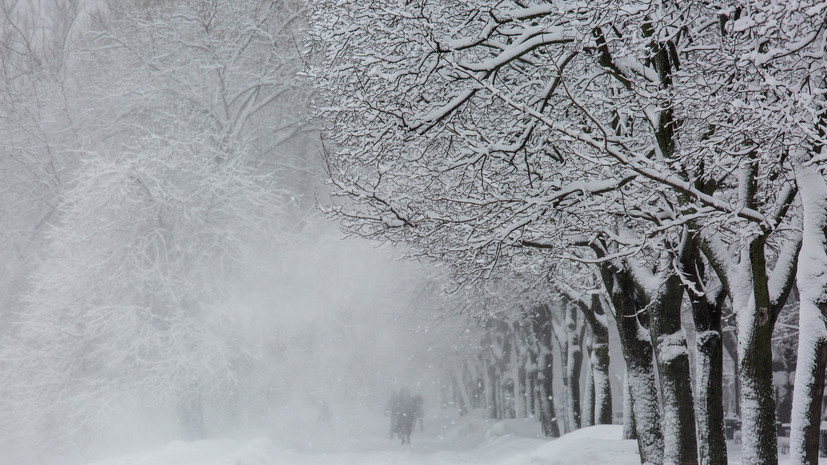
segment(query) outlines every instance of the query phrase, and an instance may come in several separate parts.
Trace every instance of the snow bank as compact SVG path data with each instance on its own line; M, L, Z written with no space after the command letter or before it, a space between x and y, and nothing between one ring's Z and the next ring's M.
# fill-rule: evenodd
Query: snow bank
M542 438L542 428L538 421L531 419L508 419L496 422L486 433L485 438L489 440L497 437L512 436L530 438Z
M639 465L638 447L636 440L622 440L622 425L599 425L581 429L544 444L531 454L528 461L517 457L512 461L506 461L501 465L604 465L610 463L614 465Z

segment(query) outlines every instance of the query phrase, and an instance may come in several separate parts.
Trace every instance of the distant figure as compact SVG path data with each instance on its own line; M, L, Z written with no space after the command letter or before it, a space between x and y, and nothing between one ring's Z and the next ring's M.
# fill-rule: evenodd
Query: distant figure
M400 409L400 392L392 391L388 404L385 411L385 416L389 416L390 420L390 439L394 439L397 432L397 425Z
M332 416L328 402L325 400L321 400L318 418L318 422L325 424L328 428L332 428L331 417Z
M402 388L398 395L397 404L398 408L395 425L395 431L402 444L410 444L410 438L416 418L416 404L414 399L406 388Z
M415 412L415 416L418 421L420 428L420 432L424 431L424 426L423 422L424 416L424 400L421 394L417 393L414 397Z

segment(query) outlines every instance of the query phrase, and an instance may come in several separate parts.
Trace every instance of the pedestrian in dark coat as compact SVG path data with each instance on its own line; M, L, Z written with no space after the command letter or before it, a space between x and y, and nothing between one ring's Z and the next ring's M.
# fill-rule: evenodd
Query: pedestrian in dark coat
M398 400L399 412L396 423L396 432L402 444L410 444L410 438L416 418L416 404L414 399L409 393L408 388L403 388L399 394Z

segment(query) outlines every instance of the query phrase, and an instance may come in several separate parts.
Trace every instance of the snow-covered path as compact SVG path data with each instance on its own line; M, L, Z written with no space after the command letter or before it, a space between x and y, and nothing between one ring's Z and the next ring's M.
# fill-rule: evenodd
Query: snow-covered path
M271 438L243 439L216 439L192 442L173 442L159 449L97 461L90 465L470 465L600 465L610 463L621 465L637 465L639 461L635 441L619 441L621 430L617 425L588 428L554 441L526 437L535 426L517 419L500 423L483 421L469 422L429 433L421 433L414 437L410 446L403 446L385 437L332 434L326 439L312 443L297 441L281 441Z
M535 436L534 423L521 420L496 421L466 418L455 423L449 423L415 435L410 446L402 446L382 435L376 427L344 430L316 430L319 434L308 436L298 428L292 438L284 435L251 439L214 439L191 442L176 441L155 449L96 461L86 465L609 465L639 465L636 441L621 440L622 429L621 425L606 425L581 429L555 440L546 440ZM730 443L730 465L740 465L740 447ZM790 458L783 455L779 463L785 464ZM818 464L827 464L823 457Z

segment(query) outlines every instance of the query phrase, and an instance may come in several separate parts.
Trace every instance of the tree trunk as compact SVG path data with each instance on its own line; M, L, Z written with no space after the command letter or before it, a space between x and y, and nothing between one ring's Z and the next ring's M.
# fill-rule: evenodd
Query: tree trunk
M637 438L641 462L659 465L663 463L664 441L658 402L658 393L655 382L652 345L638 319L646 316L640 312L640 302L634 282L625 270L617 270L613 272L603 267L601 273L609 295L615 310L615 318L626 365L627 384L631 398L631 405L634 415L635 434Z
M650 333L653 341L657 341L656 349L663 408L664 462L679 465L697 465L698 459L693 392L692 391L689 358L685 335L681 325L680 311L683 295L683 289L680 278L673 272L662 283L659 292L649 305L650 319Z
M590 332L586 338L585 346L588 357L587 361L589 362L586 371L586 376L583 395L582 418L582 427L594 426L595 412L595 391L593 371L593 367L591 362L592 346L592 342L593 338Z
M623 386L623 439L637 439L634 415L633 400L628 380L628 373L624 373Z
M580 399L580 376L582 364L582 350L580 344L579 328L577 322L577 309L572 305L566 305L564 309L566 316L565 322L567 342L567 349L566 379L568 380L566 393L566 401L568 421L570 430L575 430L580 428L581 422Z
M765 253L766 236L760 236L750 241L744 252L748 255L742 258L742 265L749 266L741 273L750 277L740 284L744 287L732 299L738 319L738 331L741 395L743 462L758 465L778 465L777 451L776 405L772 380L772 334L777 316L789 293L785 279L791 284L795 271L795 260L780 256L773 272L777 296L771 296ZM786 244L780 255L788 251ZM778 282L784 282L784 286L779 286Z
M738 360L738 346L737 337L734 331L722 331L722 340L723 346L733 363L733 372L736 376L733 376L734 398L733 396L734 410L734 414L740 418L740 380L737 374L740 372Z
M702 465L727 465L727 458L724 425L722 381L723 379L722 348L719 318L717 328L713 325L703 330L699 329L696 343L697 349L697 404L698 444L700 461Z
M564 434L575 429L571 423L572 417L569 401L570 392L569 387L569 340L565 326L565 315L562 315L560 319L551 318L551 333L557 344L560 354L560 363L561 379L563 387L563 399L557 399L564 401L557 406L563 409L562 424ZM565 313L565 310L560 311Z
M609 355L608 334L606 333L605 341L597 339L594 341L591 356L591 370L594 377L595 404L594 417L595 424L612 424L613 420L612 400L611 389L609 374L609 364L610 360Z
M535 308L531 314L532 328L537 342L538 352L537 375L536 383L538 397L536 406L538 410L543 433L546 437L559 437L560 433L554 408L553 387L553 356L551 348L552 340L552 325L551 312L548 305L542 305Z
M664 441L658 402L658 394L655 382L655 376L650 342L640 339L635 334L634 341L628 341L624 344L627 348L626 360L629 389L631 394L635 428L642 463L650 463L656 465L663 464Z
M539 389L539 400L540 420L542 427L543 434L548 437L559 437L560 433L554 408L553 395L553 357L549 347L544 347L541 351L539 358L539 367L537 380Z
M528 358L524 347L519 351L519 355L516 359L514 378L514 382L515 390L514 394L515 410L515 418L528 418L527 403L527 385L526 366Z
M580 301L580 308L590 330L590 372L593 377L594 401L594 413L593 420L595 424L611 424L613 420L612 399L609 372L610 357L607 314L599 294L595 293L591 295L591 301L587 306L585 302Z
M468 392L467 385L464 380L465 365L462 367L455 371L455 380L460 401L459 411L460 415L464 415L472 408L471 403L471 397Z
M536 396L537 388L538 356L534 351L529 351L526 369L526 399L527 403L526 408L528 416L537 416Z
M790 447L791 463L798 465L816 465L818 461L819 435L821 419L821 406L825 383L825 372L827 368L827 292L827 182L815 167L804 162L798 167L797 178L804 212L803 237L797 272L797 282L800 299L798 353L792 413Z
M498 418L497 399L496 387L497 383L495 368L490 361L484 361L484 376L483 380L484 384L486 414L487 418L496 419Z
M686 286L692 307L692 313L696 331L696 417L698 433L698 453L700 465L727 465L726 439L724 427L723 390L723 346L721 326L722 311L726 296L722 285L710 271L703 260L697 242L693 242L692 249L684 256L683 270L691 280L692 286Z
M739 334L739 353L740 365L739 376L741 388L743 463L759 465L777 465L777 439L774 390L772 384L772 361L771 344L772 326L767 320L763 324L756 319L750 322L753 327L745 330L743 325ZM747 311L743 313L744 317L748 315Z

